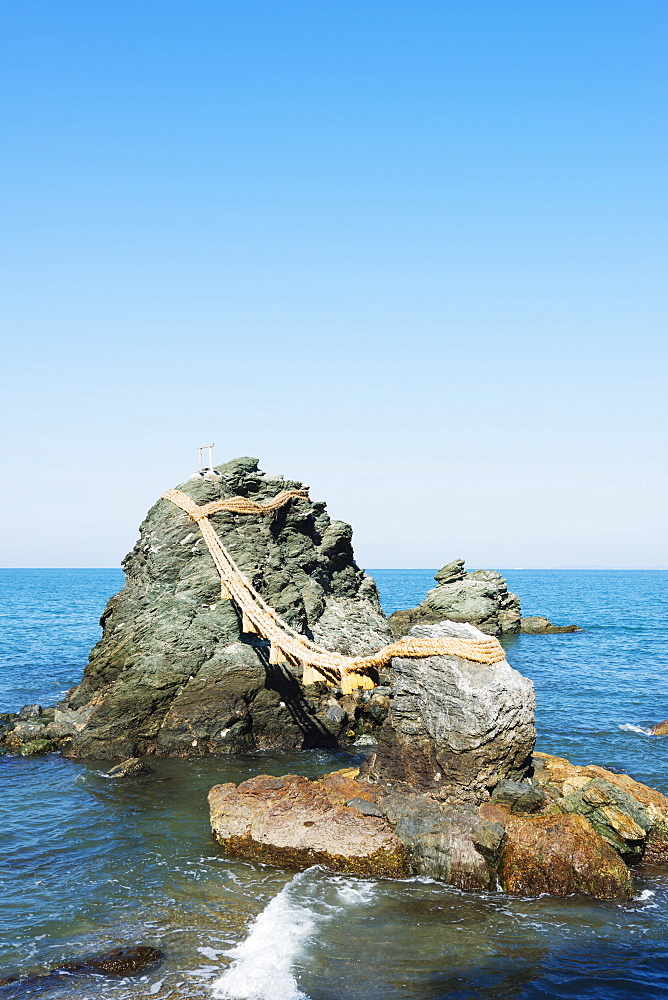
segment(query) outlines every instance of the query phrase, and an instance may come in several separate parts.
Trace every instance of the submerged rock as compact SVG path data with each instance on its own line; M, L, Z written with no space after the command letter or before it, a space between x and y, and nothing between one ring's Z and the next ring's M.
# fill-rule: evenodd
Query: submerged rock
M299 670L268 664L268 643L242 631L240 614L232 600L221 600L219 577L197 525L169 501L161 499L152 507L140 529L140 539L124 561L125 588L111 599L102 617L103 636L92 652L82 680L56 712L53 725L71 740L68 756L104 758L131 757L149 754L193 756L277 748L332 746L349 730L340 712L328 712L332 691L322 683L303 688ZM297 498L267 517L218 512L210 519L226 548L255 587L289 624L330 649L353 655L371 653L391 641L391 632L381 611L375 583L354 562L349 525L330 519L324 503ZM217 467L218 478L189 481L178 488L199 503L240 495L261 502L302 484L263 474L253 458L241 458Z
M519 780L528 775L535 741L534 713L535 703L533 684L503 661L488 665L477 663L459 656L450 655L421 658L394 658L395 692L387 718L379 734L377 750L366 769L367 775L378 782L404 782L414 789L434 791L458 801L480 802L504 778ZM417 627L409 634L436 638L451 636L485 639L485 635L472 626L444 622L439 625Z
M118 947L110 952L65 963L48 972L25 976L16 975L0 979L0 986L15 984L25 988L35 987L41 992L62 983L62 973L72 976L79 974L92 974L110 976L136 975L158 966L164 959L164 954L156 948L143 945Z
M145 778L155 774L155 770L139 757L132 757L111 768L105 776L112 779L131 778Z

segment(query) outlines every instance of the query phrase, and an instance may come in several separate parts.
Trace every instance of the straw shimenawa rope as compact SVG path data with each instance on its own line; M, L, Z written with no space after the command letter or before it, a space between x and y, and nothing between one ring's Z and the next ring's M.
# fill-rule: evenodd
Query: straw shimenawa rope
M285 663L303 668L303 682L306 686L321 679L334 686L340 684L344 695L358 688L370 689L376 685L377 671L390 662L393 657L420 657L436 655L456 655L488 666L506 658L499 641L494 638L479 640L448 637L433 639L406 637L366 657L349 657L323 648L292 628L261 596L239 569L219 539L208 517L221 511L265 517L294 499L308 499L307 489L282 491L275 497L261 504L240 496L199 505L181 491L172 489L163 493L161 498L171 501L197 523L221 578L221 595L223 599L233 599L242 613L242 628L244 632L257 634L270 642L269 663Z

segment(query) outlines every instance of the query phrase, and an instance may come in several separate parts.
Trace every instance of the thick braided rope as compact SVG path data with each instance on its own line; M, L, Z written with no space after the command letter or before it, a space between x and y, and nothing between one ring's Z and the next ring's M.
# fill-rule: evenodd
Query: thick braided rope
M447 637L436 639L406 637L366 657L349 657L325 649L298 632L279 617L277 613L261 596L241 571L222 544L209 520L209 515L223 511L255 515L270 514L294 498L307 499L307 490L286 490L261 505L241 497L199 505L180 490L169 490L161 495L185 512L197 523L221 578L221 592L224 597L233 599L243 613L243 630L257 633L271 642L270 663L286 662L303 665L303 683L309 684L322 679L333 685L340 684L345 694L358 687L371 688L375 686L374 674L394 657L421 657L435 655L456 655L473 661L490 665L506 658L503 649L495 638L478 640Z

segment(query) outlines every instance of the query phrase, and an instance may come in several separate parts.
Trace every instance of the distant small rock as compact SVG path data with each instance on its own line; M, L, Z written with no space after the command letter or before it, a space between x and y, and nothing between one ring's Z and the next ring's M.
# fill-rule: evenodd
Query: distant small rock
M668 735L668 719L667 719L651 727L651 732L655 735Z
M521 618L520 629L522 633L529 634L547 634L570 633L582 631L578 625L561 626L556 626L552 624L550 620L543 616L535 615Z

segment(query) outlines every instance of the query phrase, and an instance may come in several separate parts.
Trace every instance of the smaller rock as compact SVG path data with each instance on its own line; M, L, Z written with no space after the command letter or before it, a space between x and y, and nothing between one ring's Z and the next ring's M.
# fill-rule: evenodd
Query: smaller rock
M495 788L490 801L507 807L511 813L535 813L539 811L550 801L548 796L544 790L527 782L519 782L506 779L502 779Z
M42 707L38 704L33 704L22 707L18 714L19 719L26 720L37 716L41 716L42 712Z
M55 745L52 741L45 739L35 739L23 744L18 751L20 755L25 757L38 755L52 752L56 749Z
M381 809L372 802L359 798L354 798L347 801L346 805L357 809L365 815L372 816L382 817L383 813Z
M651 732L655 735L668 735L668 718L652 727Z
M391 703L390 698L385 695L374 693L366 707L366 712L374 722L379 724L384 721L388 714Z
M154 769L144 762L138 757L131 757L110 769L104 776L115 779L133 777L131 778L146 777L155 773Z
M554 626L547 617L536 615L521 618L520 625L520 632L527 634L557 634L570 633L582 631L580 627L576 625L562 626Z
M328 707L325 713L326 720L335 724L336 725L341 726L347 721L347 713L340 705L336 704Z

